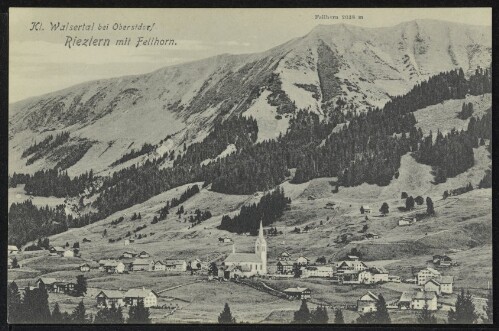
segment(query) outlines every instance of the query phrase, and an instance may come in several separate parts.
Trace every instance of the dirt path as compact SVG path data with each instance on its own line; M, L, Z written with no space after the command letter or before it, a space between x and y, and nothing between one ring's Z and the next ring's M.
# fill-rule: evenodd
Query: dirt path
M156 293L160 294L164 292L178 288L189 285L197 283L203 281L201 280L195 280L197 281L182 284L167 288L156 292Z

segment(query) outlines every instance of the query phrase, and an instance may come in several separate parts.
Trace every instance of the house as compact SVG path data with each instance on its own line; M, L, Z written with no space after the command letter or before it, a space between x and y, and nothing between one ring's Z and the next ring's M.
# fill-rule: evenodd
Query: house
M154 263L153 261L149 259L145 259L137 258L132 263L132 271L152 271L153 269Z
M231 243L232 241L232 239L227 237L226 236L223 240L223 243Z
M423 287L424 291L433 292L434 292L438 295L442 294L441 293L441 283L434 279L429 279L424 285Z
M301 256L296 260L296 264L299 266L305 266L309 264L310 260L308 258Z
M379 239L379 235L374 233L367 233L366 235L365 233L365 238L368 239Z
M49 255L52 256L60 256L62 257L64 255L65 249L59 246L55 246L57 247L51 247L49 250Z
M317 277L326 278L330 278L332 277L334 272L333 267L329 266L302 266L300 269L302 278Z
M370 291L367 292L367 293L363 295L360 299L357 300L357 311L363 313L377 311L376 304L379 299L379 297Z
M165 270L168 271L172 271L185 272L187 269L187 262L184 260L177 260L169 259L171 260L166 260L164 261L165 265Z
M247 265L239 266L241 265L231 265L226 268L224 272L224 278L231 279L235 279L239 278L244 277L251 273L251 268Z
M279 261L287 261L291 259L291 255L287 252L285 251L281 253L278 258Z
M19 251L18 247L14 245L8 245L8 255L13 255L18 253Z
M159 261L155 261L157 262L154 262L153 269L155 271L164 271L166 270L166 266L163 262Z
M442 267L450 267L452 264L452 258L449 257L445 255L434 255L432 260L434 264L439 266Z
M437 310L437 296L435 292L431 291L406 291L402 293L400 298L398 302L398 307L401 309L407 309L422 310L425 306L429 310Z
M359 261L360 259L358 256L354 255L349 255L347 256L348 260L353 261Z
M195 259L190 261L189 261L188 265L189 265L191 270L196 271L201 269L202 268L202 264L201 260L197 259Z
M65 250L62 255L64 257L75 257L75 251L73 250Z
M146 308L150 307L157 306L158 295L155 291L148 289L143 288L141 289L130 289L124 294L124 298L126 305L133 306L137 305L141 300Z
M97 305L98 308L111 307L113 303L114 303L116 307L124 306L125 302L124 301L124 295L122 292L115 290L103 290L98 293L96 297Z
M359 283L364 284L373 284L374 282L374 278L372 273L368 270L365 270L358 272L357 276Z
M124 239L124 246L126 246L131 245L129 244L133 241L130 239Z
M137 257L140 258L149 258L150 256L150 254L144 251L143 251L139 253Z
M443 294L452 294L453 292L453 280L454 280L453 276L442 276L439 281L440 285L440 292Z
M359 276L360 272L355 270L346 270L341 273L337 273L336 275L339 284L360 284L360 281Z
M364 214L369 214L371 213L371 209L369 205L364 205L360 207L362 208L360 209L362 209Z
M411 308L417 310L423 310L426 306L428 310L432 311L437 310L437 296L435 292L427 291L416 291L414 296L413 296L411 304Z
M35 285L38 289L39 288L42 286L43 286L48 290L46 291L52 292L53 290L53 284L57 282L57 279L55 278L51 278L41 277L40 279L39 277L35 283Z
M384 283L389 281L389 274L387 270L385 268L381 267L373 267L368 270L372 273L373 277L373 282L376 283Z
M106 272L109 273L122 273L125 271L125 267L124 263L120 261L108 260L102 265L102 269L101 270Z
M295 287L297 288L288 288L284 290L284 293L289 296L288 297L302 300L303 299L310 299L311 297L311 290L307 288Z
M344 261L338 262L337 267L337 273L342 273L348 270L348 271L352 270L358 272L368 269L367 265L363 262L358 260L352 260L348 261Z
M91 270L89 269L91 269L89 264L88 263L84 263L86 264L83 264L79 266L79 270L83 272L87 272Z
M419 285L423 285L430 279L439 279L441 276L440 272L432 268L428 267L419 271L417 275L417 284Z
M231 254L224 260L223 265L228 267L233 266L241 266L242 271L248 269L249 271L244 273L245 276L262 275L267 275L267 244L263 232L263 226L261 221L260 223L259 233L255 243L255 248L254 252L248 253L236 253L235 245L233 245L233 249Z
M280 274L289 274L293 273L294 269L295 263L291 261L281 260L283 261L278 261L276 267L277 265L277 273Z
M133 258L138 254L132 252L126 251L124 252L123 252L121 256L118 258L122 259Z

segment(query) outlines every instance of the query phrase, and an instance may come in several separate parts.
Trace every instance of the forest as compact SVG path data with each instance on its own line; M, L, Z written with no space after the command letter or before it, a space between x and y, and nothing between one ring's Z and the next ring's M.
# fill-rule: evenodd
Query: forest
M338 177L338 185L353 186L364 183L386 185L397 176L402 155L411 152L418 162L431 165L434 169L436 182L441 182L466 170L473 165L473 148L478 146L479 139L491 139L491 111L481 118L471 117L466 131L454 131L444 136L437 131L435 143L415 127L416 122L413 111L450 99L463 98L468 94L476 95L491 92L491 70L478 69L468 80L460 69L439 74L417 85L405 95L394 98L381 109L374 108L358 113L340 99L326 107L327 119L320 119L317 114L304 110L297 111L295 116L290 119L288 131L276 139L255 143L258 133L258 127L255 119L236 116L219 121L203 141L190 145L175 157L174 167L160 168L160 161L148 160L141 165L134 165L101 178L103 184L93 192L99 194L91 206L97 210L71 221L71 226L82 226L106 217L115 212L129 207L170 189L193 182L204 182L203 188L210 184L213 191L230 194L252 194L258 191L270 190L288 178L295 183L301 183L317 177ZM25 183L28 194L44 196L76 196L89 188L93 177L90 173L71 179L63 172L48 170L29 175L17 174L9 178L9 185ZM235 144L237 151L225 157L206 164L203 160L216 158L230 144ZM294 177L290 176L292 168L296 169ZM224 227L230 221L226 217Z
M260 221L262 221L263 226L267 226L279 219L282 215L287 205L291 203L290 199L286 197L282 188L278 188L264 195L257 204L245 205L241 207L239 214L232 218L228 215L224 215L218 228L222 230L226 230L230 232L243 233L249 232L252 235L256 235L258 232Z

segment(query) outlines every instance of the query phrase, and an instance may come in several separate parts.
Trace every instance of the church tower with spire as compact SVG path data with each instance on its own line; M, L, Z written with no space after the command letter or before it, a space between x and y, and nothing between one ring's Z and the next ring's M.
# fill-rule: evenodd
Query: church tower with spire
M263 274L267 274L267 244L263 233L263 229L262 220L260 223L259 234L257 239L255 243L255 254L256 254L261 258L262 264L262 268L261 272L258 273Z

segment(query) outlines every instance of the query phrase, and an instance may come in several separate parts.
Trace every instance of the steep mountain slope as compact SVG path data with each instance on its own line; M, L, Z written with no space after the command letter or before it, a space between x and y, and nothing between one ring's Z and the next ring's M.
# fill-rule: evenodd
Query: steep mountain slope
M164 68L148 74L116 78L85 83L42 96L28 99L11 105L9 111L9 172L31 172L54 167L60 159L60 155L48 154L27 166L22 154L26 148L50 134L68 130L72 137L67 144L74 144L65 151L82 150L82 157L68 164L70 176L92 169L98 173L106 172L172 151L181 152L184 146L203 139L214 123L233 114L242 114L255 117L261 130L258 140L269 139L286 132L289 118L298 109L307 108L322 115L337 105L339 98L359 110L372 106L381 106L393 96L403 93L419 81L439 72L461 67L468 74L478 66L489 67L491 59L491 36L490 29L438 21L418 20L387 28L370 29L341 24L318 26L308 34L262 53L242 55L222 55L199 61ZM132 149L138 150L146 142L156 145L154 152L115 166L110 165Z

